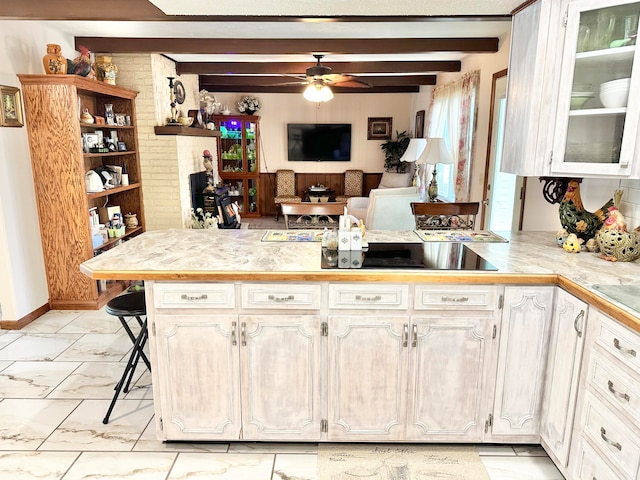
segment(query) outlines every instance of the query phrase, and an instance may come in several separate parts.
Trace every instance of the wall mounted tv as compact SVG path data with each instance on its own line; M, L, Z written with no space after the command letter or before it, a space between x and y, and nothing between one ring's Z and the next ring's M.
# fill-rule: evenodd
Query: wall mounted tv
M288 161L351 161L351 124L313 124L309 123L299 124L288 123L287 128L287 139Z

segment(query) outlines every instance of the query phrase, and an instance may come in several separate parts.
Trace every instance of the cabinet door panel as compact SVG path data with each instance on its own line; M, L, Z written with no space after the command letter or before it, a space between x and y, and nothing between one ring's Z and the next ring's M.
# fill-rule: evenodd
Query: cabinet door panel
M156 377L160 380L159 391L163 426L164 438L174 440L188 440L239 439L241 423L240 406L240 375L237 345L233 345L237 318L232 315L216 315L192 315L188 316L156 315L157 368L162 374Z
M556 291L556 299L549 341L549 352L542 411L541 435L544 442L563 466L567 466L573 424L584 337L583 333L586 329L587 305L558 287Z
M548 333L552 312L554 287L506 287L500 337L500 348L492 433L492 437L507 436L514 436L520 440L525 439L537 440L540 422L540 410L543 382L546 366Z
M243 438L254 440L264 439L279 440L318 440L320 436L321 409L320 400L320 381L321 363L320 330L321 324L319 316L299 316L295 315L275 316L240 316L240 352L242 368L242 386Z
M333 316L329 318L329 403L328 440L366 441L371 440L401 440L404 436L407 370L408 357L407 353L409 322L407 317L392 317L385 314L384 318L370 316Z
M494 317L483 317L477 313L466 318L448 317L412 318L410 366L410 385L408 389L411 394L409 401L407 440L430 440L470 442L482 440L485 419L487 415L485 379L489 345Z

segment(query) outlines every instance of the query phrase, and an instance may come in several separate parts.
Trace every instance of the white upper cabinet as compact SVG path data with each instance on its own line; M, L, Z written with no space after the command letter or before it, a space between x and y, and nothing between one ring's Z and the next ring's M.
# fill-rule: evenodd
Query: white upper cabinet
M507 111L502 171L527 176L562 176L640 178L638 131L640 111L640 74L637 58L636 40L640 0L540 0L515 15L513 20L507 101Z
M640 10L640 1L580 0L571 2L568 7L563 58L562 63L552 165L552 174L578 174L582 176L601 176L638 177L637 153L638 119L640 112L640 73L637 58L636 40Z

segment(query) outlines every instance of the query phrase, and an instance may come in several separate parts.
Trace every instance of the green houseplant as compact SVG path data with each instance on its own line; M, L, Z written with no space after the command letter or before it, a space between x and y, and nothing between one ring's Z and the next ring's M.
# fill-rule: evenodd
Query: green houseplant
M384 166L386 171L394 171L400 173L404 173L407 165L406 162L400 162L400 159L406 150L410 141L410 137L406 131L400 132L396 131L396 138L387 141L380 145L385 155L385 161Z

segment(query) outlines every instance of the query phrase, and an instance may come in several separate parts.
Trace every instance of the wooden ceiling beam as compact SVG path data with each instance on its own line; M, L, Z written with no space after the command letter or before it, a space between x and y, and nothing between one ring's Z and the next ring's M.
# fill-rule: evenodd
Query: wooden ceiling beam
M258 39L206 38L145 38L123 37L75 37L76 50L82 44L94 52L127 53L201 54L239 54L260 55L329 53L336 54L401 54L434 52L479 53L494 53L498 51L499 39L494 37L484 38L453 38L339 39Z
M299 75L304 74L307 68L313 65L313 60L305 62L180 62L175 65L178 75L187 74L213 74L224 75L233 74L237 75L254 74L288 74ZM356 62L321 62L326 66L331 67L335 73L345 74L380 73L392 73L455 72L461 72L461 61L392 61L384 62L380 61L374 62L370 61Z
M278 86L261 86L239 85L235 86L231 85L215 85L204 83L201 79L199 89L204 89L212 93L223 92L252 93L297 93L302 94L306 85ZM419 92L420 86L383 86L368 88L353 88L337 87L331 86L332 91L337 94L342 93L354 94L355 93L414 93Z
M289 86L285 84L298 82L301 85L306 84L304 79L286 75L278 76L249 76L227 75L199 75L200 84L205 83L209 85L225 86ZM401 75L399 76L364 76L356 77L376 87L379 86L405 86L436 85L436 75Z

